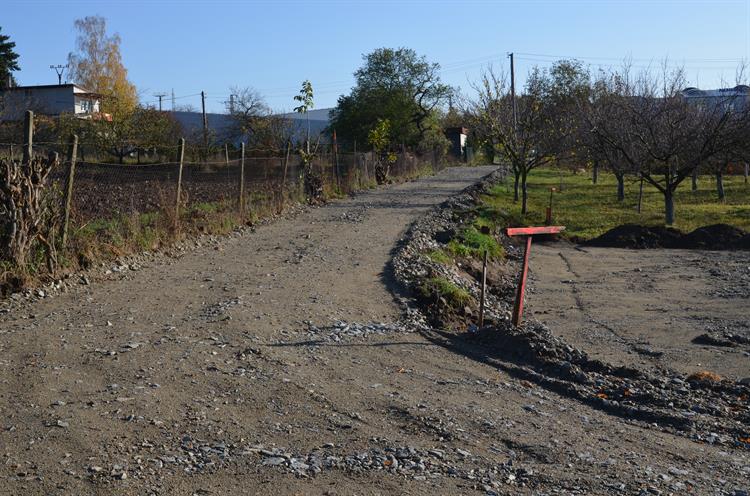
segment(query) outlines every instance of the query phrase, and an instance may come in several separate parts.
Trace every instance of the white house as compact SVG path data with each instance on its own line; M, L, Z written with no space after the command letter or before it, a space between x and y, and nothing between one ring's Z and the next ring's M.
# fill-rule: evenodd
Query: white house
M0 120L22 120L26 110L32 110L37 113L52 116L58 116L64 113L69 113L81 118L89 118L100 112L101 95L89 91L75 84L55 85L19 86L0 90Z

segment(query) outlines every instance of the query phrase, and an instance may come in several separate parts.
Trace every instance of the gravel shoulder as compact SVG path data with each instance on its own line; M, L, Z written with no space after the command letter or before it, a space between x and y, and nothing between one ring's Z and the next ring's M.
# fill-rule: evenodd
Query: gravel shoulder
M436 176L370 192L224 239L208 238L192 250L176 250L173 258L144 258L137 265L106 268L88 284L75 284L66 294L12 305L0 318L0 494L417 494L669 494L736 494L747 487L750 465L746 450L694 440L595 408L515 374L502 350L466 339L465 333L430 329L403 321L404 309L388 266L412 222L431 208L493 171L492 167L449 169Z

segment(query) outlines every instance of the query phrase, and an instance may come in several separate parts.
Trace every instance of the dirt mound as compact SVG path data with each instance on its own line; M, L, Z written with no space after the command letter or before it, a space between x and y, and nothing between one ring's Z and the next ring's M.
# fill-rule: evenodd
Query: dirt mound
M671 247L684 235L676 229L657 226L653 227L633 224L626 224L613 228L600 236L585 243L590 246L632 248L638 249L651 248L666 248Z
M716 224L698 228L691 232L686 234L676 229L659 226L645 226L633 224L626 224L614 228L584 244L591 246L630 248L636 249L659 248L704 249L710 250L750 249L750 234L738 228L725 224Z
M698 228L682 237L681 244L686 248L722 249L735 248L743 238L749 236L746 232L736 227L725 224L716 224Z

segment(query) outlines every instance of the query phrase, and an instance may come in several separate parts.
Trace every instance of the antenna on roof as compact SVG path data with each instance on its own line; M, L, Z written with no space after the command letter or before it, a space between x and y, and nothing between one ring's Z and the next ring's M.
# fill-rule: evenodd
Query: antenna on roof
M162 98L168 95L166 94L168 93L157 93L153 95L159 99L159 111L162 111Z
M54 69L57 74L58 78L58 84L62 86L62 76L65 70L69 68L69 67L68 63L64 65L49 65L50 69Z

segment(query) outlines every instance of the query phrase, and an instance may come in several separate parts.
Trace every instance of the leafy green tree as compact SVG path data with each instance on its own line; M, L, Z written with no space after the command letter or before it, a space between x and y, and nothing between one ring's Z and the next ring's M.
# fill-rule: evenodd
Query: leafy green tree
M310 125L308 111L314 107L314 96L312 84L309 80L305 80L302 84L299 94L294 96L294 100L301 104L293 109L296 112L306 115L307 119L306 155L310 155ZM307 164L308 160L305 160Z
M399 142L411 146L417 146L431 128L431 118L435 110L448 101L453 89L441 82L439 74L440 64L428 62L424 56L419 57L414 50L403 48L396 49L380 48L364 56L364 65L354 73L356 84L351 93L340 97L331 117L331 127L336 129L348 141L367 142L369 133L381 119L387 119L390 123L392 136L397 137Z
M12 75L12 71L18 71L20 68L17 61L19 56L14 50L15 46L15 42L11 42L9 36L0 33L0 89L4 89L7 88L9 83L15 87L16 82Z

